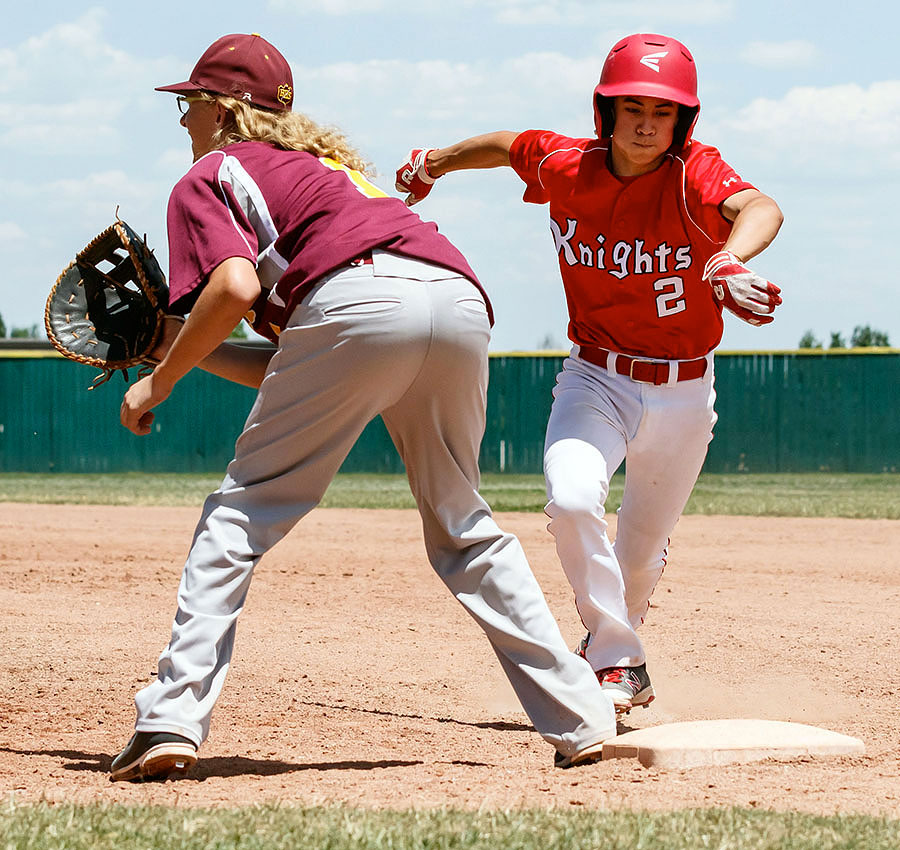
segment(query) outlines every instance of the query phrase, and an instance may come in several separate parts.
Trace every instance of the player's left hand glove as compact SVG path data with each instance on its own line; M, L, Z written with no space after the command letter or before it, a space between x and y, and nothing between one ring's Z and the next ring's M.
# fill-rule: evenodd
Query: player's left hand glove
M722 306L746 322L753 325L763 325L774 321L773 313L776 307L782 303L780 287L760 277L750 270L732 253L722 250L711 257L704 268L703 279L710 283L715 298Z
M408 194L405 200L406 206L411 206L425 198L431 190L436 178L429 173L426 164L427 155L434 149L412 149L407 158L396 172L395 188L399 191Z
M117 218L116 222L92 240L58 278L48 298L45 311L45 327L49 340L64 357L102 369L90 388L106 382L116 370L122 370L127 381L127 368L153 362L150 355L160 339L169 298L164 274L145 241L124 222Z

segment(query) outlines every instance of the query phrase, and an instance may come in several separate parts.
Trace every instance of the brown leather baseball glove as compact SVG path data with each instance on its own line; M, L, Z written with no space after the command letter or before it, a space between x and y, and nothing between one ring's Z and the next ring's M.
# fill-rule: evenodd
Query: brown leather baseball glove
M104 383L119 369L128 381L127 369L136 366L150 368L150 353L159 340L168 303L168 289L163 272L144 240L117 216L115 223L101 233L84 248L58 278L48 298L45 311L45 326L49 340L63 356L102 370L89 389Z

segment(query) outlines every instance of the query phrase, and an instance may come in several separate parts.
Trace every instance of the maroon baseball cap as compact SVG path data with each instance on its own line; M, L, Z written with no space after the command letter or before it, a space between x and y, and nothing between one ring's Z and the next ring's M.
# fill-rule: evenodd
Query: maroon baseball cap
M287 59L270 43L256 33L226 35L217 40L203 53L187 81L159 87L155 90L183 94L204 91L233 97L256 106L279 110L291 110L293 95L292 74Z

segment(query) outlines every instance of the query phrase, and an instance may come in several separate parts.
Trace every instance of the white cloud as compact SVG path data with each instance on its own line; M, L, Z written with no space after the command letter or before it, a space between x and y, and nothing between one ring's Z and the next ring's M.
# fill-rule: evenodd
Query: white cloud
M715 140L725 137L722 147L727 159L729 150L743 150L745 156L769 163L773 170L785 171L793 175L818 173L824 181L867 174L876 179L886 170L900 170L900 80L874 82L866 88L855 83L825 87L795 87L779 99L757 98L730 116L705 129L701 138Z
M302 15L328 15L341 16L371 12L414 14L437 9L437 3L433 0L420 0L416 2L409 0L404 3L392 2L392 0L327 0L323 2L319 0L268 0L268 8L275 11L293 12Z
M5 48L0 50L0 92L5 91L12 87L14 76L17 70L17 64L15 52L11 49Z
M84 97L70 102L56 105L51 110L44 104L14 104L0 102L0 146L30 153L51 153L64 150L67 154L91 152L96 153L117 149L121 141L120 127L117 123L124 109L124 101L120 103L104 98Z
M27 237L26 231L21 226L14 222L2 221L0 224L0 243L11 243L21 241Z
M120 145L120 131L124 129L123 116L127 111L134 118L151 102L152 90L163 71L171 73L171 60L141 60L106 42L103 31L108 12L94 7L73 21L56 24L42 34L27 39L14 47L0 51L0 146L26 153L54 153L106 152ZM135 122L127 130L133 132Z
M593 0L401 0L334 0L324 3L319 0L269 0L268 7L275 11L318 16L325 14L341 16L374 12L410 16L457 14L469 8L499 23L526 26L558 25L571 26L613 20L620 24L624 20L648 20L711 23L732 17L734 0L691 0L675 3L658 0L636 4L625 4L611 0L600 2Z
M103 22L108 14L101 9L93 8L74 21L56 24L40 35L29 38L14 48L4 51L2 62L5 72L0 79L0 92L8 92L17 100L47 104L57 101L63 96L88 84L95 86L99 83L117 78L130 63L127 54L102 43Z
M781 42L769 42L755 41L748 44L740 53L740 57L746 64L769 69L784 69L809 67L815 64L819 57L819 52L815 45L808 41L802 40L792 40Z
M590 127L590 97L603 61L599 56L575 58L558 53L531 53L496 63L485 60L473 62L374 60L358 63L345 62L315 67L293 67L295 79L303 79L305 84L294 108L307 112L316 120L327 123L382 126L396 136L396 121L407 122L419 131L448 127L451 134L466 132L471 128L497 129L510 122L514 129L528 119L539 120L542 112L549 120L560 111L558 104L584 103L584 126Z
M501 23L524 25L562 25L591 24L596 26L598 22L613 20L620 24L625 19L646 21L650 20L710 23L731 17L734 4L729 0L690 0L678 3L666 2L643 2L639 4L624 4L620 2L596 2L592 0L487 0L486 5L494 8L497 21Z
M45 184L44 191L54 195L64 201L69 199L82 204L86 198L105 205L120 199L134 200L144 197L152 190L152 184L145 184L138 175L118 170L111 170L89 174L79 177L65 178Z
M48 225L45 229L46 233L53 232L57 240L65 233L67 239L75 238L69 248L82 247L78 244L108 226L119 207L123 219L135 218L135 227L148 227L140 219L162 217L169 187L149 176L116 169L112 169L37 182L19 179L5 183L5 196L8 203L46 211Z
M180 147L169 148L165 150L157 157L156 164L163 173L171 174L173 182L186 172L189 168L192 162L192 157L190 147L186 137L184 142Z

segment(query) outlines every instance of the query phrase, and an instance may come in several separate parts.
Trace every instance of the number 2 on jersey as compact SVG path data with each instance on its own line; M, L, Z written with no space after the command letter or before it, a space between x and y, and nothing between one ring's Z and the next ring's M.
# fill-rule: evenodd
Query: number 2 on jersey
M686 309L686 304L683 298L684 292L684 286L683 279L677 275L656 280L653 285L655 290L660 293L656 298L657 314L661 318L679 313Z

